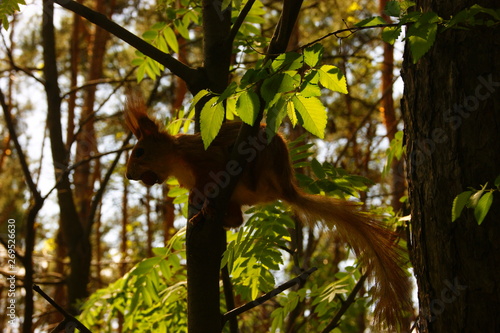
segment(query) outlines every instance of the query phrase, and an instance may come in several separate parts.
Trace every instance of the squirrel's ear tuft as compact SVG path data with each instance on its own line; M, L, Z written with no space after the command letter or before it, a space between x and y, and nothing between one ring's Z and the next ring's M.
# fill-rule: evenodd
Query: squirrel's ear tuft
M137 138L137 139L141 139L147 136L159 134L159 129L157 124L148 116L147 112L147 108L145 103L142 97L137 93L131 93L127 98L125 112L125 121L127 126L133 133Z

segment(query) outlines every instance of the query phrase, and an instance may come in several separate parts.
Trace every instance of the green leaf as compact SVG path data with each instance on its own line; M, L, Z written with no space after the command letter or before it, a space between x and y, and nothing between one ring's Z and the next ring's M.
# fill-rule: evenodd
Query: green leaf
M264 81L261 88L261 95L265 101L269 103L275 98L276 94L284 92L289 92L295 90L294 79L290 75L283 73L278 73L265 80Z
M317 66L322 57L323 53L323 48L322 44L318 43L309 47L304 50L304 62L311 67L313 67Z
M319 82L326 88L338 92L342 93L347 94L347 86L346 79L342 72L337 67L330 65L324 65L318 70L319 76Z
M190 106L189 109L189 111L193 110L196 105L202 98L206 96L209 92L209 91L204 89L202 90L201 90L194 96Z
M163 33L163 35L166 40L168 45L173 51L173 52L178 53L179 51L179 47L178 43L177 38L174 32L171 28L167 26L164 30Z
M236 82L231 82L222 93L219 97L218 100L218 102L223 102L221 101L225 100L234 94L238 86Z
M315 175L320 179L324 179L326 178L326 174L321 163L314 158L311 162L311 167Z
M25 1L23 0L1 0L0 3L0 22L2 22L3 27L6 31L9 27L9 23L8 16L12 15L16 12L20 11L20 6L19 8L19 4L26 5Z
M477 205L480 199L483 195L485 191L488 184L487 182L484 186L482 186L481 190L475 192L470 198L470 199L467 204L467 207L471 208L475 208Z
M302 67L303 65L302 61L302 57L299 53L293 52L289 52L281 54L272 62L271 67L274 72L284 69L290 70L294 70Z
M182 20L176 19L178 20L174 20L174 25L178 32L183 38L188 39L189 39L189 31L187 27Z
M300 95L296 95L292 100L296 110L297 110L301 117L303 122L302 124L306 130L320 138L324 138L324 131L326 127L327 119L326 109L319 99L315 97L306 98Z
M401 13L401 10L400 5L398 1L391 1L387 2L384 12L388 15L394 17L399 17Z
M424 55L427 53L434 43L436 37L437 31L437 23L439 18L436 13L430 12L422 14L418 19L417 22L409 27L407 33L409 43L413 61L415 63Z
M143 39L149 42L153 41L158 35L158 31L156 30L148 30L142 34Z
M236 110L242 121L249 125L253 125L256 119L260 109L260 105L259 96L255 92L251 91L246 91L242 92L237 101Z
M292 127L295 127L297 123L298 119L296 114L293 102L290 100L288 100L285 105L286 111L292 125Z
M283 120L287 114L287 110L286 101L281 97L277 102L272 105L267 112L266 122L268 128L272 130L272 133L277 133L280 126ZM268 136L269 141L273 136Z
M397 26L399 27L387 27L383 29L382 34L382 39L386 42L392 45L398 39L400 34L401 34L401 26Z
M462 211L469 200L471 196L472 192L473 191L465 191L456 196L454 200L453 199L452 212L452 222L456 221L460 216Z
M222 125L224 118L224 108L222 103L217 103L218 97L213 97L203 106L200 116L200 127L201 135L205 150L208 148L217 135Z
M387 24L387 23L382 17L378 16L374 17L368 18L357 23L355 26L360 27L367 27L381 25Z
M486 192L480 199L477 204L474 210L474 215L478 225L482 225L481 224L486 216L492 204L493 200L493 193L491 192Z
M226 10L231 3L233 1L229 0L223 0L221 6L220 10L222 11Z
M403 131L397 131L393 140L391 140L389 148L387 150L387 157L382 174L385 176L388 175L388 174L391 169L392 161L393 161L395 157L397 160L401 159L404 149L403 142L403 138L404 134Z
M498 175L494 181L494 186L498 188L499 186L500 188L500 175Z

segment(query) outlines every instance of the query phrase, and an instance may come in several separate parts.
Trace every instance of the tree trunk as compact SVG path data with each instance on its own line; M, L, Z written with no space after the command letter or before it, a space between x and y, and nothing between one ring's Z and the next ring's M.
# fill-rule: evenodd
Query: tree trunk
M72 194L71 184L68 175L65 171L68 166L68 159L69 153L63 141L61 121L61 100L58 82L58 72L56 62L55 41L53 19L53 1L45 0L42 28L44 68L45 89L47 101L47 119L55 176L58 181L56 188L60 213L61 228L65 242L68 246L68 252L70 259L70 274L67 280L69 305L74 306L75 301L86 296L86 285L88 281L88 266L90 262L90 242L82 238L84 231L76 209Z
M419 290L420 313L419 324L421 332L500 332L500 320L498 313L500 306L500 215L499 192L494 193L494 202L489 213L479 227L471 210L465 211L457 221L451 222L452 203L455 196L470 187L478 188L488 182L490 189L494 180L500 174L500 58L499 53L500 35L498 26L488 28L478 27L467 31L451 30L438 34L435 44L427 55L413 65L406 51L404 67L405 92L403 102L403 114L405 119L409 189L412 214L410 248ZM422 0L415 7L436 12L439 16L447 18L461 10L478 2L483 7L494 8L499 5L494 1L458 0L452 1Z
M389 141L393 140L397 131L398 119L397 120L394 104L393 94L394 70L394 46L384 41L383 46L383 61L381 69L382 74L381 91L382 95L381 108L382 119L387 132L387 137ZM403 170L403 161L401 160L393 159L391 165L391 190L392 194L391 205L396 213L402 209L401 197L405 194L406 185L400 171ZM379 12L386 22L392 23L390 17L383 12L389 0L379 0Z

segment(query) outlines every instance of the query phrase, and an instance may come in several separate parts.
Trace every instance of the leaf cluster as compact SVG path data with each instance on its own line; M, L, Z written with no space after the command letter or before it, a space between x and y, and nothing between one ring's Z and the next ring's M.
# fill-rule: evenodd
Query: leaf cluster
M472 188L459 194L454 198L452 208L452 222L454 222L461 216L462 212L466 207L473 210L475 219L479 226L482 223L489 211L493 202L493 192L500 192L500 175L494 180L494 188L488 188L488 182L483 187L482 185L480 190Z
M200 117L201 135L206 149L217 134L225 117L230 119L236 116L249 125L253 125L259 114L263 112L268 128L275 134L286 116L293 126L300 124L311 133L323 139L327 120L326 109L320 98L322 88L341 93L347 93L346 77L335 65L320 64L324 47L317 43L301 52L288 52L277 56L273 61L261 62L259 66L246 71L239 83L231 82L222 94L217 95L206 90L202 90L194 97L193 106L205 96L210 97L202 109Z
M182 229L171 238L166 248L157 248L153 250L156 256L143 260L122 278L102 289L98 290L89 297L82 307L82 313L79 318L82 323L93 331L112 331L112 327L120 315L124 318L123 327L123 332L186 332L186 313L187 309L186 294L186 271L182 262L185 258L185 251L183 245L185 238L185 229Z
M500 21L500 9L493 9L485 8L476 4L459 12L449 19L445 19L439 16L434 12L410 11L410 9L416 5L411 1L389 1L386 6L385 13L391 17L397 18L398 22L395 24L390 24L383 18L379 16L368 18L355 25L358 27L383 27L382 37L384 41L392 44L398 39L401 34L403 26L407 26L408 28L405 35L405 39L408 43L414 64L427 53L434 43L439 29L442 31L449 29L467 29L477 26L485 26L490 27L494 25L498 25Z
M25 1L23 0L3 0L1 1L0 2L0 22L1 22L4 29L6 30L10 27L9 26L8 16L12 15L16 12L17 12L21 11L19 5L26 5Z

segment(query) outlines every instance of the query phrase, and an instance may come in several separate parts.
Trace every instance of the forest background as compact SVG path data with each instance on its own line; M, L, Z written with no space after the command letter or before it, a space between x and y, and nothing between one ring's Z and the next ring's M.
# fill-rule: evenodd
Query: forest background
M15 224L16 250L14 268L8 265L9 245L4 241L2 275L16 277L16 319L12 325L7 310L0 318L1 326L25 332L50 330L63 320L62 315L29 287L35 282L60 305L72 312L84 309L79 319L93 331L139 331L158 330L181 332L186 329L186 281L184 239L187 194L174 180L148 189L123 177L131 137L123 124L123 106L128 90L141 87L152 115L164 122L172 133L194 131L191 88L173 74L102 29L56 5L53 14L46 2L33 1L11 18L2 34L1 90L4 115L1 131L0 181L2 233L7 235ZM321 102L327 110L322 139L307 133L297 122L314 133L302 114L289 113L281 131L288 137L301 184L313 192L360 199L366 209L373 209L405 239L408 214L405 173L402 161L402 117L399 104L402 86L399 74L404 45L384 43L379 29L349 30L356 23L379 14L389 22L385 3L320 0L304 4L286 49L290 51L326 36L319 49L311 44L310 54L320 55L309 66L336 66L344 76L321 89ZM303 227L281 204L250 210L247 226L228 233L229 250L224 258L238 306L313 267L320 268L308 279L301 280L297 286L238 318L241 331L320 332L332 327L343 332L359 332L372 325L368 284L363 284L362 275L348 249L330 233ZM193 68L201 66L204 59L201 10L197 1L84 1L82 2ZM234 38L229 76L234 83L248 80L250 70L258 67L279 18L282 4L256 0ZM8 279L0 297L2 309L10 303ZM403 330L410 330L415 315L409 314ZM231 10L235 19L245 3ZM50 39L53 18L56 39ZM340 325L332 313L343 315ZM295 59L282 61L292 66ZM230 307L226 296L222 306ZM228 119L237 116L227 111Z

